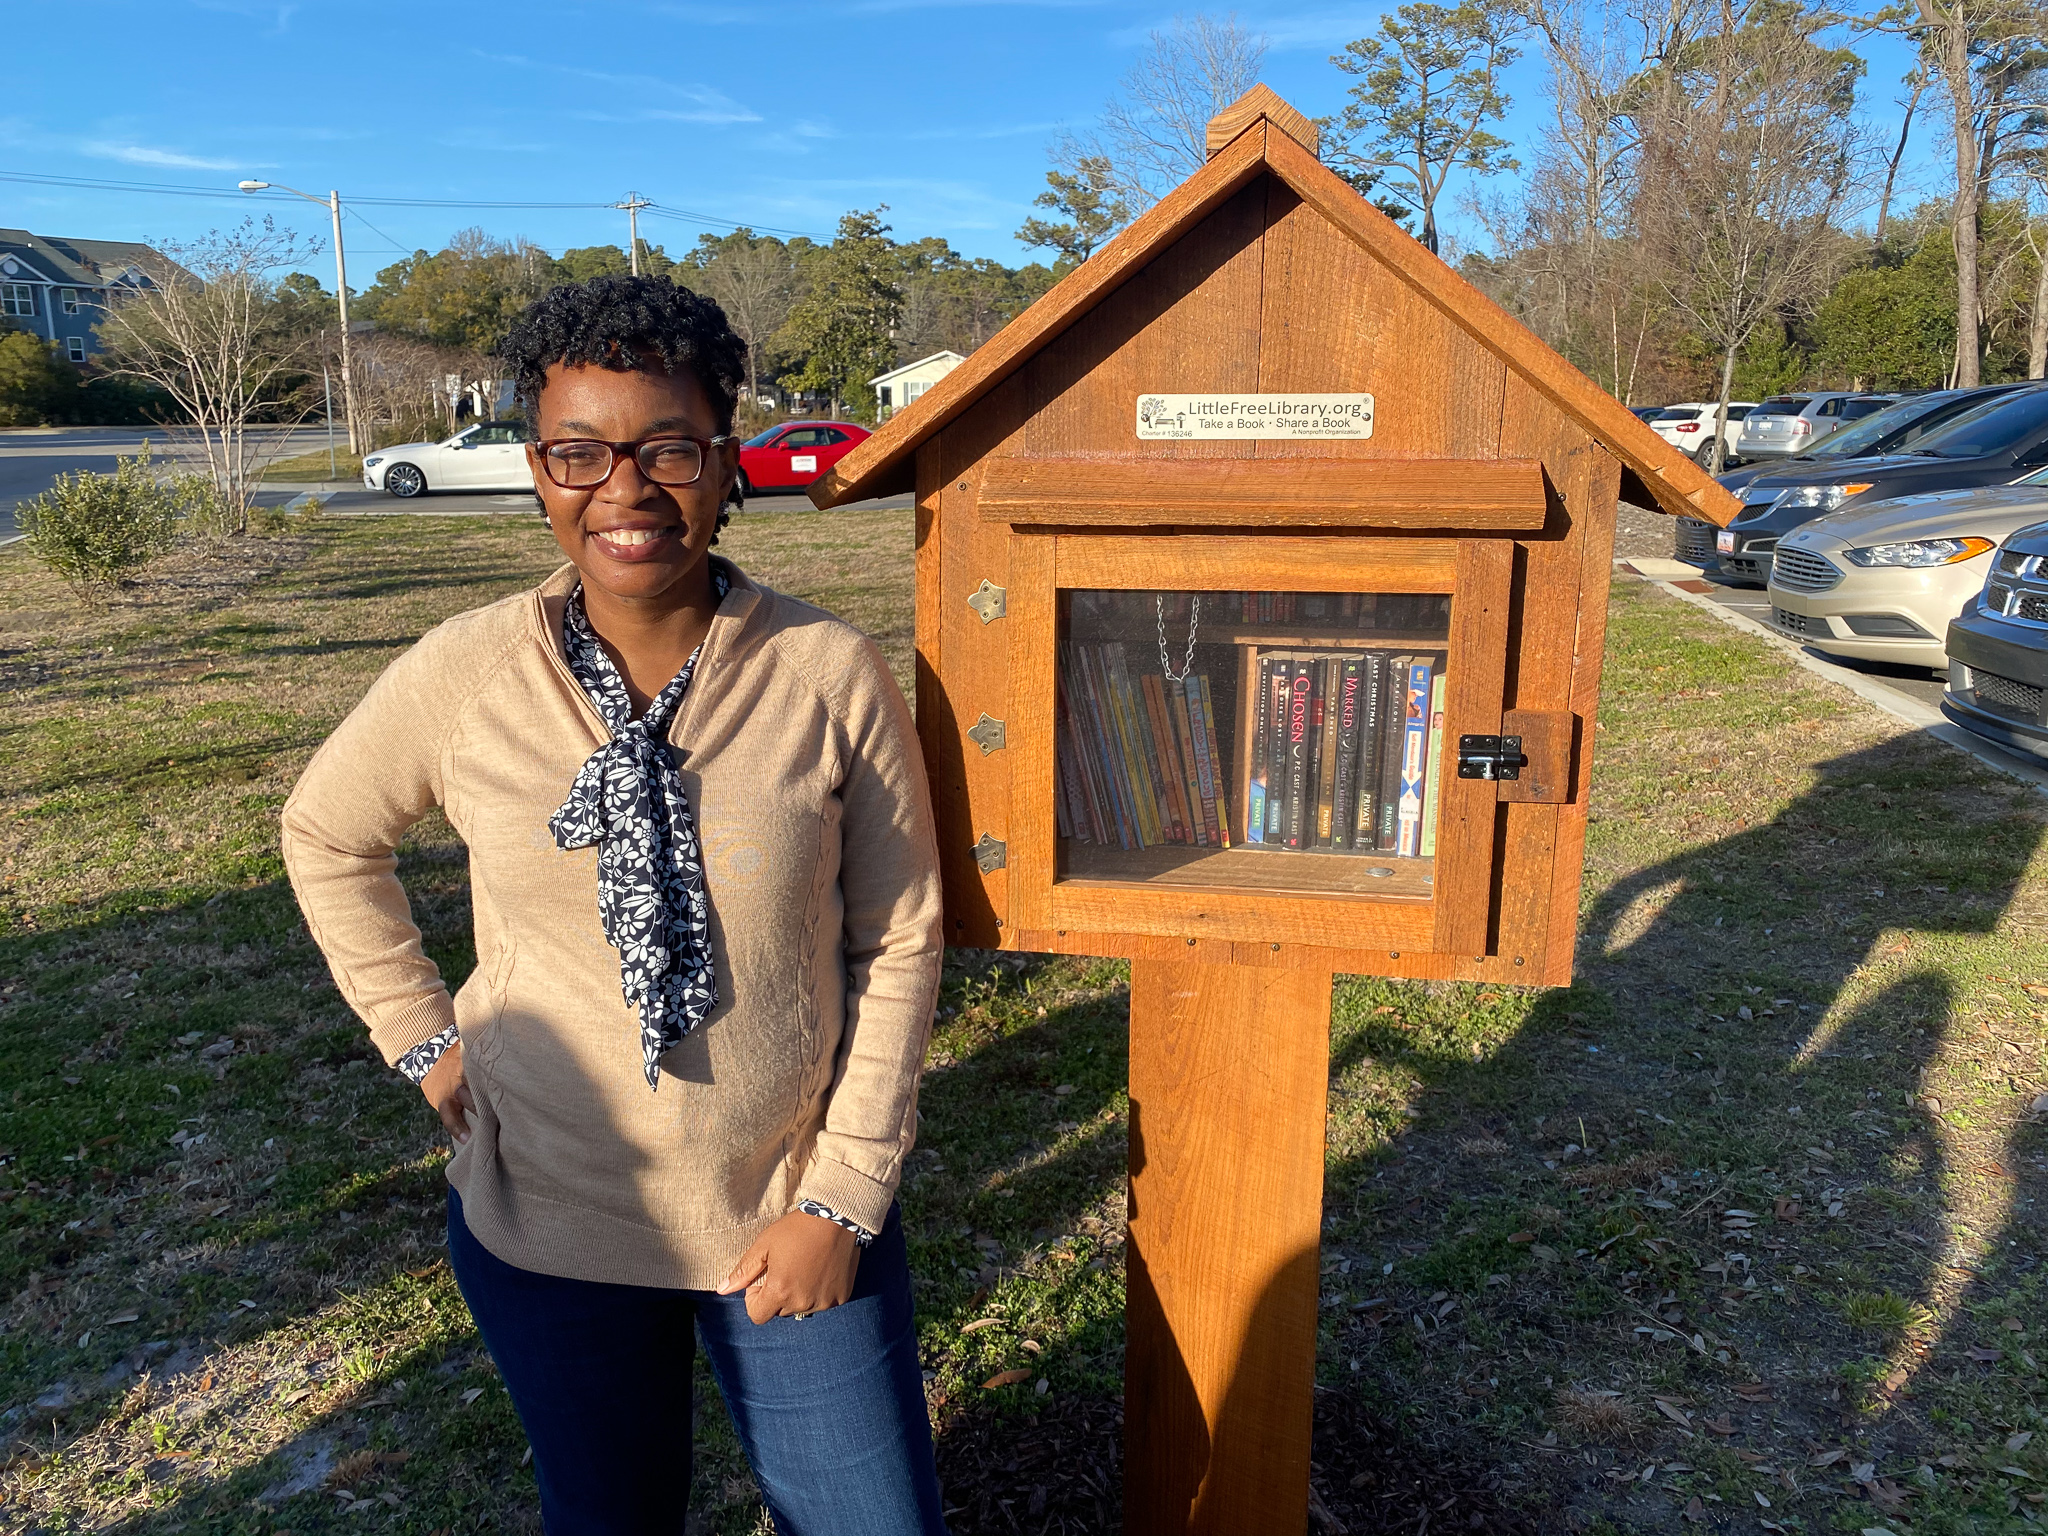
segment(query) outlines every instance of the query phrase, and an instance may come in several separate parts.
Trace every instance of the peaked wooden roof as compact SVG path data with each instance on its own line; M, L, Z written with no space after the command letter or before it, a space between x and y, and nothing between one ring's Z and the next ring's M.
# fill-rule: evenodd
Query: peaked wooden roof
M819 508L914 489L914 451L1259 174L1271 174L1482 345L1617 457L1636 480L1663 511L1726 525L1740 504L1697 465L1361 197L1296 138L1308 121L1262 85L1216 117L1220 125L1244 118L1244 126L1200 168L912 404L904 408L811 487L809 496Z

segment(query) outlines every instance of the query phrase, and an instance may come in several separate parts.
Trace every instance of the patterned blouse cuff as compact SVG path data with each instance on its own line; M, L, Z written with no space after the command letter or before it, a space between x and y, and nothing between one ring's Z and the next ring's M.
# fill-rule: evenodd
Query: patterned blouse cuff
M445 1052L458 1042L458 1031L451 1025L441 1032L406 1051L395 1063L396 1070L416 1086L420 1084Z
M830 1221L851 1233L860 1247L865 1248L872 1243L875 1235L855 1221L814 1200L807 1199L799 1202L795 1208L798 1212Z

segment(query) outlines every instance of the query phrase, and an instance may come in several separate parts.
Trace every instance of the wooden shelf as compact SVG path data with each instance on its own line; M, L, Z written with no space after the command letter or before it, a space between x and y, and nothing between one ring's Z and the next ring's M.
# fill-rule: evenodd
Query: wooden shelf
M1209 625L1200 626L1197 643L1221 643L1276 648L1328 650L1427 648L1442 650L1448 648L1448 631L1432 634L1416 630L1332 630L1285 624L1256 626L1234 625L1217 626L1221 633L1211 632Z
M1059 882L1143 886L1176 885L1258 896L1287 894L1427 902L1433 895L1434 860L1384 855L1282 850L1253 845L1222 850L1168 846L1129 851L1062 838Z

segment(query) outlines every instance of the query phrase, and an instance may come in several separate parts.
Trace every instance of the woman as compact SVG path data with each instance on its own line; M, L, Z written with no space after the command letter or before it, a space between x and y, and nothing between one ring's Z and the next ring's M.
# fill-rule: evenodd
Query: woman
M527 450L548 524L570 563L535 589L445 622L392 664L314 758L284 811L284 856L310 929L384 1057L419 1086L453 1136L447 1234L455 1274L528 1433L549 1533L681 1533L687 1504L694 1335L702 1341L778 1529L793 1536L942 1532L895 1189L914 1134L916 1089L938 982L940 894L927 792L905 703L872 643L826 613L761 587L711 552L738 469L732 421L745 351L716 306L663 279L610 277L553 289L522 316L503 349L535 439ZM437 804L470 847L477 967L451 1000L412 923L392 853L406 829Z

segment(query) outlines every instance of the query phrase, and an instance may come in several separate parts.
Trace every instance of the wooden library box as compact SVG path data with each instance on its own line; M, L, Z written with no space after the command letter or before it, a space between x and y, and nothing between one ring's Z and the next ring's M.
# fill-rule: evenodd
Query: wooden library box
M1570 978L1617 499L1725 524L1735 498L1318 162L1315 126L1260 86L1210 123L1208 162L849 456L811 490L821 508L904 491L916 494L916 710L935 802L951 944L1130 958L1132 1116L1126 1522L1129 1531L1301 1531L1305 1511L1331 976L1344 972L1556 986Z

